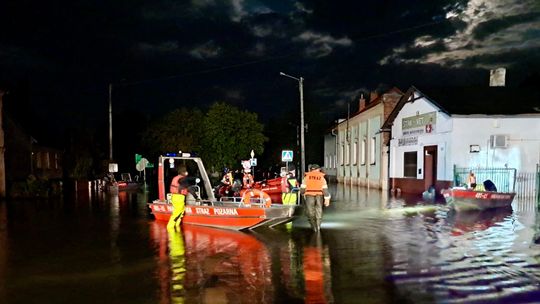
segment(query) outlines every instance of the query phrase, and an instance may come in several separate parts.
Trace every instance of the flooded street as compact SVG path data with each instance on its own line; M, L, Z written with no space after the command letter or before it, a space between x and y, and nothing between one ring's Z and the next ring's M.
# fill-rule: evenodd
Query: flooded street
M274 229L262 229L245 233L185 225L180 232L167 231L165 223L155 222L146 204L155 195L122 192L118 195L80 196L59 201L17 201L0 203L0 303L336 303L491 303L496 300L509 303L530 302L540 298L540 262L539 221L533 200L514 200L512 211L505 209L482 212L457 213L440 203L426 205L387 196L378 191L340 185L331 185L332 205L325 210L321 234L312 234L304 217Z

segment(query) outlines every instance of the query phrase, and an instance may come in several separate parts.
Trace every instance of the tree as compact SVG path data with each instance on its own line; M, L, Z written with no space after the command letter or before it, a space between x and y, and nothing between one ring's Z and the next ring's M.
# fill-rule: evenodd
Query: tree
M162 118L150 125L148 129L142 134L142 140L148 151L152 156L156 156L166 152L171 152L186 151L188 152L200 150L200 135L202 130L204 115L199 109L193 109L181 108L173 111L167 114Z
M211 106L204 119L203 136L201 140L202 146L201 155L208 166L214 172L224 167L229 167L239 164L240 159L249 159L251 150L260 155L264 149L264 142L268 140L263 133L263 125L258 120L257 114L241 110L233 106L218 101Z

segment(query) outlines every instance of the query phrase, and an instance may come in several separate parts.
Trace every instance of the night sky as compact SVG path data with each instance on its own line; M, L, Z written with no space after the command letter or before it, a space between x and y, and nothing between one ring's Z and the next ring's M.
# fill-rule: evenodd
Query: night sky
M107 123L107 85L112 82L114 113L142 112L148 119L182 106L204 107L218 100L255 112L266 123L277 117L297 112L299 107L297 81L279 76L280 71L305 79L305 111L320 113L320 118L327 121L346 116L348 102L355 103L360 90L373 90L382 85L395 86L404 91L412 84L419 88L437 87L488 86L490 69L503 67L507 68L507 86L516 87L537 82L540 69L540 2L536 0L389 1L385 0L357 1L296 1L200 0L184 1L164 0L64 1L2 0L0 6L0 84L12 92L10 99L47 121L47 127L61 128L82 123L92 124ZM138 123L134 118L123 123Z

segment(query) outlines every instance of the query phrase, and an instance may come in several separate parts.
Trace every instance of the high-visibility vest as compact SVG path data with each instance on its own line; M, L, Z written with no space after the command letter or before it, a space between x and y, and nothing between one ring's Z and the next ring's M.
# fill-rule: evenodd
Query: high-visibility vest
M326 186L325 174L319 171L312 171L307 173L306 173L304 178L304 182L306 186L305 193L305 195L313 195L311 196L319 195L323 195L323 187Z

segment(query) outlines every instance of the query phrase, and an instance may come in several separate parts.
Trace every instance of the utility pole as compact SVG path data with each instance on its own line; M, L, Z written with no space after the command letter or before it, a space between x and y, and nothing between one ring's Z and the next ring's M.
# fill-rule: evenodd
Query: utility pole
M6 183L5 162L5 142L3 124L3 98L5 91L0 88L0 198L4 198L6 195Z
M300 171L300 175L298 179L301 181L303 180L305 169L305 142L304 135L305 131L304 114L304 107L303 88L303 84L304 78L299 76L299 78L280 72L280 75L283 76L294 79L294 80L298 81L299 85L300 103L300 158L301 162Z
M304 111L304 107L303 88L303 84L304 78L300 76L299 81L300 105L301 127L300 136L301 134L300 142L301 140L301 170L300 172L301 176L300 180L304 181L303 180L305 169L305 132Z
M112 83L109 83L109 161L112 162L113 160L113 142L112 135L113 137L112 130Z

